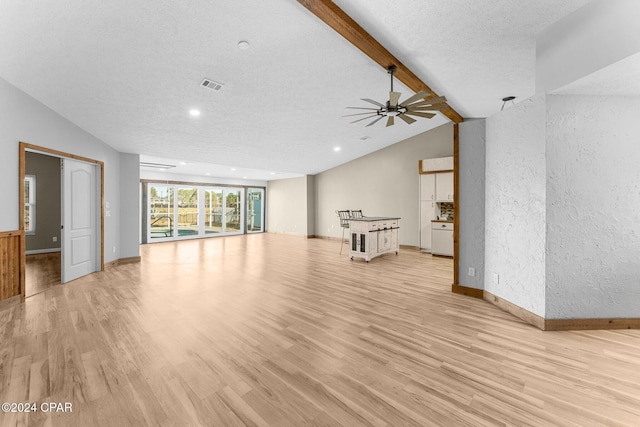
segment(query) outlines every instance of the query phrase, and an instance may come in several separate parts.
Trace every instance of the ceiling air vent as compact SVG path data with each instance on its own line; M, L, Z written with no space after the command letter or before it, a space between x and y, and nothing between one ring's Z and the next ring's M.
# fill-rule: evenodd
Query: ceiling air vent
M202 81L201 86L206 87L215 91L218 91L222 89L223 85L224 84L218 83L209 79L206 78Z
M176 166L177 165L165 164L158 163L144 162L140 162L140 167L149 168L162 169L166 169L175 168Z

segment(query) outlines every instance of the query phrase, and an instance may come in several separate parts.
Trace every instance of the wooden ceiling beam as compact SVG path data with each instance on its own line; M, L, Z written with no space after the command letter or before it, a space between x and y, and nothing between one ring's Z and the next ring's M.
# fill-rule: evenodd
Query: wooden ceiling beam
M395 65L397 69L394 76L408 87L415 92L423 90L434 96L440 96L396 58L356 22L334 3L330 0L296 0L303 6L332 28L386 70L390 65ZM448 107L440 112L455 123L461 123L464 119L449 105Z

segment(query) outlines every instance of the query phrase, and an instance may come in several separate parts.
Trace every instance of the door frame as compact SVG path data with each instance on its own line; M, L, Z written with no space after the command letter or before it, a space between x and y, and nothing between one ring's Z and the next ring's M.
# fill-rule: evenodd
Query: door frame
M25 159L25 155L26 151L33 151L58 157L64 158L68 158L93 164L99 166L100 192L99 208L100 218L100 229L97 235L100 241L99 249L100 247L99 271L104 271L104 162L97 160L81 156L23 142L19 142L19 229L21 232L20 274L20 289L21 301L24 302L26 297L25 281L26 255L26 237L24 231L24 203L23 199L24 195Z

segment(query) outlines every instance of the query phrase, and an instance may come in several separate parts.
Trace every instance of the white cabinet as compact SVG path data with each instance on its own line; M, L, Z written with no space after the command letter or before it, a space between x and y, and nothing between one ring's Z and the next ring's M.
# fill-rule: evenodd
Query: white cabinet
M350 258L358 257L363 258L368 262L373 258L386 253L394 252L398 255L399 249L398 231L399 229L399 218L377 217L364 217L362 218L353 218L349 220L350 252Z
M431 221L436 217L435 206L435 202L427 200L421 200L420 205L420 248L424 250L431 250L432 244L432 225Z
M443 158L424 159L419 162L420 181L420 210L419 214L420 222L419 230L420 242L420 247L423 251L432 252L435 244L435 238L433 234L432 220L437 219L441 213L445 213L445 209L443 203L449 203L446 207L446 212L450 211L452 202L454 204L454 176L453 172L454 164L454 157L441 157Z
M421 174L420 177L420 201L435 201L435 174Z
M441 173L436 173L435 182L435 193L436 201L441 202L454 202L454 191L453 172L443 172Z
M453 223L445 222L432 222L432 253L436 255L453 256Z

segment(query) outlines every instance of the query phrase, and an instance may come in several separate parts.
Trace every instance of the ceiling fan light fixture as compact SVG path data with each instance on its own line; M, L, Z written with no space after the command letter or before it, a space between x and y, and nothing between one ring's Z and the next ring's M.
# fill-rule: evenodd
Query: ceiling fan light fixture
M361 100L376 106L380 108L346 107L352 109L370 110L368 113L358 113L345 116L367 115L368 116L351 122L354 123L373 118L375 119L365 126L368 127L376 123L382 118L387 117L386 126L393 126L395 122L393 118L398 117L408 124L411 124L418 120L410 117L412 115L429 119L435 116L435 114L425 112L430 109L437 111L447 109L445 96L440 97L430 91L420 91L402 102L399 102L401 94L393 91L393 76L397 69L396 65L392 65L387 68L390 79L390 85L389 100L384 104L368 98L361 98Z

